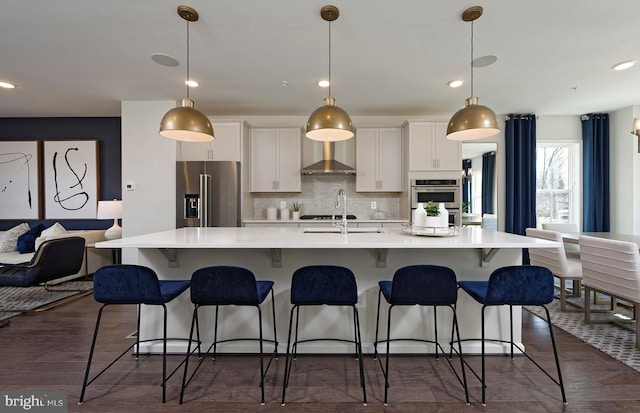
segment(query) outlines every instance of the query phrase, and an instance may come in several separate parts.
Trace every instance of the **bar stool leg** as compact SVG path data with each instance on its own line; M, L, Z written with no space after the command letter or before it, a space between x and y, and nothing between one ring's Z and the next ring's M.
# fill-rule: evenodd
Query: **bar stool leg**
M465 396L466 404L470 405L469 397L468 388L465 369L465 364L462 351L461 344L457 314L454 306L450 306L453 312L453 328L455 328L458 344L458 350L459 354L462 373L463 380L463 384L465 391ZM451 346L453 347L453 335L452 338L452 342Z
M167 309L165 304L162 304L163 310L163 366L162 389L162 402L165 403L166 401L166 384L167 378L166 380L167 350Z
M278 359L278 346L277 333L276 322L275 301L273 287L271 290L272 308L273 325L274 343L275 348L274 351L274 356L277 361Z
M199 329L198 316L199 305L196 305L193 312L189 338L187 351L186 353L184 370L181 390L179 402L181 405L183 402L184 392L187 385L187 376L189 363L189 359L191 355L191 344L193 337L195 327L198 326L197 328ZM198 343L197 345L198 349L199 359L201 359L200 341L199 331L197 334L198 339Z
M384 371L385 383L384 406L388 405L388 388L390 387L388 378L389 372L389 364L390 342L391 315L391 311L394 305L390 305L388 312L387 330L386 351L385 367Z
M439 358L439 349L437 344L438 342L438 336L437 315L437 306L434 305L433 308L434 312L433 316L434 322L434 340L436 344L434 345L435 349L435 357L437 361Z
M378 348L377 350L378 339L379 325L380 313L381 297L382 293L383 292L379 291L378 300L377 310L376 323L375 337L374 344L374 359L378 359Z
M486 403L485 399L486 395L485 366L485 312L486 306L483 305L481 315L481 372L482 400L481 404L486 407Z
M366 391L366 387L364 373L364 369L362 353L360 324L359 317L359 313L355 305L353 305L354 315L356 321L357 331L356 338L357 336L357 342L356 346L358 354L359 366L360 372L361 386L363 390L363 405L367 406Z
M215 313L214 334L213 351L213 355L212 359L214 360L216 359L217 351L217 341L218 321L219 307L217 304L215 307Z
M553 331L552 325L549 312L546 306L542 306L545 310L547 318L547 322L549 327L550 336L554 353L555 361L558 374L558 380L561 390L562 398L564 404L567 404L566 396L562 377L559 360L557 349L554 336Z
M291 374L291 356L290 352L291 348L291 339L294 313L298 314L297 313L297 306L293 306L290 313L290 319L288 333L287 345L285 359L285 367L283 383L283 391L281 405L284 406L285 402L286 388L288 387L290 372ZM297 327L297 320L296 325Z
M106 306L107 305L103 305L99 310L94 331L94 333L91 346L86 370L82 388L80 397L78 403L80 406L83 402L85 393L88 382L89 374L93 356L98 334L99 328L100 323L103 311Z
M260 361L260 365L261 377L260 381L261 393L261 405L265 405L264 382L264 375L265 377L264 368L263 343L263 339L262 316L262 312L260 306L256 306L258 310L259 326L259 339Z

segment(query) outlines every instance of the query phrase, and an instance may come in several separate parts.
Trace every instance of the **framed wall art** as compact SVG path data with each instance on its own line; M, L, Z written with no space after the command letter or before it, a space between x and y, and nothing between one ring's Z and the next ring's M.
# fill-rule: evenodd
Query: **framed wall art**
M17 219L41 219L40 178L39 168L41 143L37 141L0 141L0 219L6 220Z
M99 190L98 140L84 140L82 141L44 141L44 206L46 219L96 219Z

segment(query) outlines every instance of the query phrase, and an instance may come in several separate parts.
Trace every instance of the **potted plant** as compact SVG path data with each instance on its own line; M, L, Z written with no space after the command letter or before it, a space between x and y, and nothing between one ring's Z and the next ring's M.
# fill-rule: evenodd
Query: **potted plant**
M298 202L293 202L291 206L292 214L292 218L295 219L299 219L300 217L300 212L301 204Z
M425 227L439 227L439 220L438 216L440 215L440 211L438 205L431 201L430 201L425 205L426 215L426 220Z

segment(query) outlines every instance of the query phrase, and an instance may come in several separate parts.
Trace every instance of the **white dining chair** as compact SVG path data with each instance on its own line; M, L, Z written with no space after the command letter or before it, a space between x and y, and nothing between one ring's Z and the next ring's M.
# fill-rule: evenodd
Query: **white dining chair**
M542 223L542 230L547 230L554 231L562 233L575 233L579 232L578 225L574 223ZM578 258L579 260L580 254L579 245L575 244L565 243L565 253L568 257L573 258Z
M590 317L590 291L596 291L611 296L612 304L615 309L615 298L619 298L634 305L634 317L637 321L640 316L640 255L638 245L632 242L613 240L581 235L579 239L583 272L583 283L585 291L585 323L589 324L594 322ZM636 348L640 348L640 329L636 328Z
M549 269L555 277L559 279L560 283L560 303L561 311L572 312L581 312L583 309L567 309L566 304L567 290L565 284L566 280L574 281L573 286L573 295L579 297L580 295L580 282L583 279L581 263L579 259L567 257L560 232L531 228L525 230L527 236L558 242L560 244L558 247L542 248L529 248L530 263L533 265L541 266Z

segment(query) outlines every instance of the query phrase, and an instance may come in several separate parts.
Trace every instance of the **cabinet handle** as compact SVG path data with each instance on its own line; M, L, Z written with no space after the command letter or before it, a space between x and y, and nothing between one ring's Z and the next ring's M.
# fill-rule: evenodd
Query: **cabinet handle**
M440 166L440 163L438 158L436 162L437 162L437 167L439 170Z

